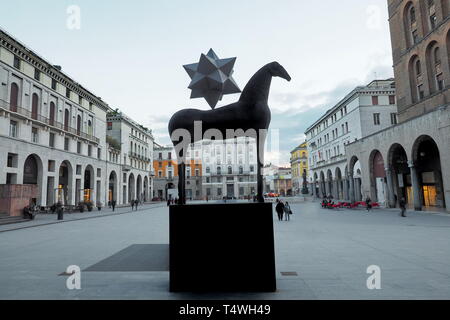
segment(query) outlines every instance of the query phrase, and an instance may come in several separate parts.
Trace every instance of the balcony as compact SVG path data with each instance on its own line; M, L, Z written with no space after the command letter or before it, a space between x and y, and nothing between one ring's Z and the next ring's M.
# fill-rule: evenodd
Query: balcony
M80 137L87 140L93 141L98 144L100 143L100 139L89 134L80 131L76 129L49 118L45 117L38 113L30 112L29 110L19 107L15 106L11 106L7 101L0 100L0 107L9 111L13 113L35 121L37 121L49 126L66 132Z

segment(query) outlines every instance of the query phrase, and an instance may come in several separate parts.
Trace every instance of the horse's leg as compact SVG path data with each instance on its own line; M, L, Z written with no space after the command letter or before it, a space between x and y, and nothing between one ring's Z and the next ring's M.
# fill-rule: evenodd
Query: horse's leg
M186 204L185 189L185 164L184 162L178 165L178 174L179 178L178 187L178 198L179 203L178 204L182 205Z
M257 136L256 140L257 146L257 199L259 203L263 203L265 202L264 198L263 189L263 178L262 171L264 164L264 146L266 137L266 133L264 132L257 132Z

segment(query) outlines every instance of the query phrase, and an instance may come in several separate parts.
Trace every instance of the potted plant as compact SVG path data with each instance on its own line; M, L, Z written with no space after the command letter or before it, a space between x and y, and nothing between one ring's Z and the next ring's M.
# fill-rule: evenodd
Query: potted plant
M97 200L96 206L97 204L98 211L101 211L103 205L102 202L98 201Z
M85 211L85 202L80 202L78 205L78 208L81 214L82 213Z
M91 201L87 201L86 200L85 205L90 213L91 211L92 213L93 207L94 207L92 202Z

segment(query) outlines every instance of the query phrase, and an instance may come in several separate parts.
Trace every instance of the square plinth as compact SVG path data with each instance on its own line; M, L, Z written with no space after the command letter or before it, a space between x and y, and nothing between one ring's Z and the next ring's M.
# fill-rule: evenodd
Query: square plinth
M234 204L211 204L170 206L170 291L175 292L276 292L276 279L273 219L272 203L236 203Z

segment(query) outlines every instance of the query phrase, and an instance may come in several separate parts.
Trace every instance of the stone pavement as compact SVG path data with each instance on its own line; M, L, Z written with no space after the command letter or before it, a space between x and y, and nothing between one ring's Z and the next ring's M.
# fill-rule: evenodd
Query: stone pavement
M450 215L421 212L410 212L408 218L401 218L396 210L375 210L370 213L360 210L343 210L335 211L320 209L318 201L292 204L294 214L290 222L275 221L278 291L274 293L186 294L168 293L169 272L82 272L82 289L71 291L66 288L66 276L59 276L70 265L77 265L84 270L132 246L142 244L168 244L168 208L163 205L156 205L137 212L110 216L99 219L79 220L0 233L0 299L450 299ZM381 290L367 290L367 268L372 265L381 267Z

